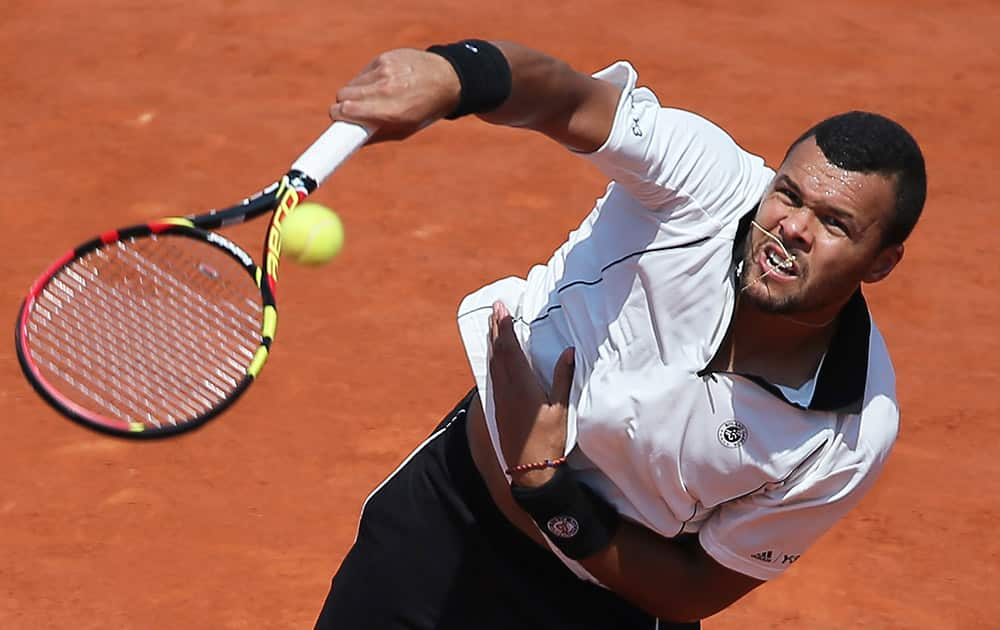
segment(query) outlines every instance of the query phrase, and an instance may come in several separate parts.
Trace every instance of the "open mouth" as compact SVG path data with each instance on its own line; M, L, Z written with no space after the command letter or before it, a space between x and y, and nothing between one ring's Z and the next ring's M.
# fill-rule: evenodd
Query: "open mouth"
M776 248L770 247L765 247L761 254L760 260L762 266L769 275L776 277L790 279L798 275L793 257L787 256L782 252Z

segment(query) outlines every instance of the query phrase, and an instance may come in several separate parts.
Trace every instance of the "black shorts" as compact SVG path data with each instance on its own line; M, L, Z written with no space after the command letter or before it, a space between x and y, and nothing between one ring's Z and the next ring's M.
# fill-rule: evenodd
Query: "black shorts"
M582 630L699 628L699 624L674 624L660 622L607 590L576 577L557 558L517 530L495 506L473 462L466 435L466 411L473 398L474 390L450 413L436 430L368 500L362 511L358 537L336 574L315 628L326 630L397 629L420 630L548 630L567 629Z

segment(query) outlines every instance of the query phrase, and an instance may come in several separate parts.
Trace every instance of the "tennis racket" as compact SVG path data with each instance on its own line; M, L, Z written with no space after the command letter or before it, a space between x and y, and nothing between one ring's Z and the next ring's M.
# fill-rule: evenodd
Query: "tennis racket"
M196 428L231 405L255 381L268 357L277 326L276 292L283 220L343 162L367 140L370 132L357 125L336 121L293 163L286 176L234 206L194 216L166 218L103 233L59 257L31 286L16 323L16 349L23 372L37 392L59 412L94 429L123 436L148 437L165 436ZM269 214L271 219L266 232L260 267L244 249L213 230Z

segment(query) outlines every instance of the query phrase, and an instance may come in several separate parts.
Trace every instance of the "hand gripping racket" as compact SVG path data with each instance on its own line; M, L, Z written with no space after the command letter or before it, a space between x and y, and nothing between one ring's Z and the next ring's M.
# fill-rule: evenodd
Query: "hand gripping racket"
M16 349L23 372L39 394L61 413L90 427L118 435L150 437L169 435L197 427L232 404L257 377L269 354L277 326L276 294L283 219L367 139L370 132L354 124L336 121L293 164L290 171L278 181L236 205L194 216L168 218L103 233L62 255L31 286L16 323ZM262 253L262 268L242 248L212 230L244 222L271 212Z

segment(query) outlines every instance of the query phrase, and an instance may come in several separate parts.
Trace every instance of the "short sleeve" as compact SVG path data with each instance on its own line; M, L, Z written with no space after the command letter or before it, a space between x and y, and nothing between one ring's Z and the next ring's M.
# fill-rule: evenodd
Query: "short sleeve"
M778 576L801 557L808 547L854 507L874 484L894 441L898 424L898 415L894 403L884 398L871 403L883 412L873 420L881 424L873 432L879 436L877 442L855 440L840 432L829 446L789 479L746 497L723 504L699 529L699 539L706 552L723 566L761 580L768 580Z
M612 129L606 142L594 152L584 155L606 175L622 186L647 209L659 212L695 208L720 224L725 224L740 216L759 201L774 174L761 158L745 151L722 129L708 120L691 112L662 107L654 93L646 88L636 88L637 74L628 62L618 62L592 76L620 86L622 90Z

